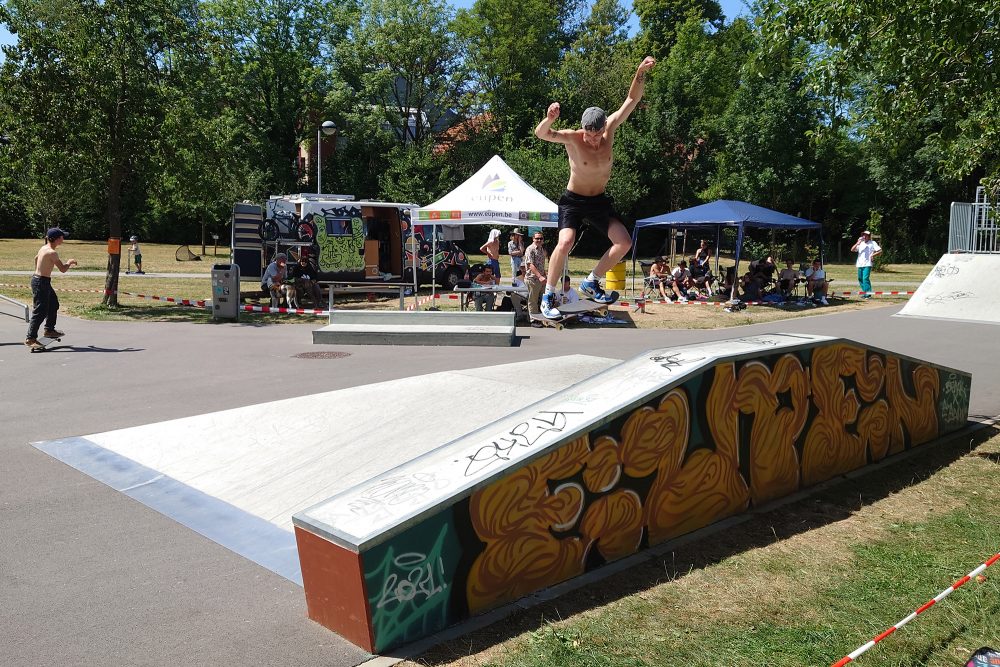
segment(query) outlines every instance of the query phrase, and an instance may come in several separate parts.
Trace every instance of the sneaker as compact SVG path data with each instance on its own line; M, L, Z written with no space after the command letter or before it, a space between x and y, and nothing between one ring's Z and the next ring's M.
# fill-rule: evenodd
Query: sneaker
M65 333L54 329L52 330L47 330L43 332L43 337L50 338L60 338L66 335Z
M602 289L598 280L591 281L585 279L580 284L580 291L596 303L607 304L614 303L619 298L617 292L607 293Z
M561 314L554 305L554 293L549 293L543 294L540 306L541 314L548 319L557 319L561 317Z
M685 304L688 303L688 299L682 296L677 299L677 303Z
M26 338L24 342L25 346L33 347L40 344L37 338Z
M830 305L826 297L821 297L820 300L821 304L826 306Z

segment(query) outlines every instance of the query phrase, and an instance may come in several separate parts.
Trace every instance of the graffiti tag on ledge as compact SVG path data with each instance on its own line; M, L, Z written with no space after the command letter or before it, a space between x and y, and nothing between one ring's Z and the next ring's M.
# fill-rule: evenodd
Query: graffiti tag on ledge
M559 411L541 411L535 416L514 426L508 432L476 450L473 454L466 457L469 461L464 474L467 477L475 475L497 462L511 460L511 450L516 446L527 448L534 446L544 436L549 433L560 434L565 431L569 421L567 416L583 414L583 412Z

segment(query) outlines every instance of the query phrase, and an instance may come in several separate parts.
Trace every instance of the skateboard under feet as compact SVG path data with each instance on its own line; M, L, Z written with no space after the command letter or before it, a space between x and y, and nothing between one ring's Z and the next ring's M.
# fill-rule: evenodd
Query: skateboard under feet
M41 336L36 339L41 346L32 346L29 348L31 353L46 351L51 343L56 342L61 342L61 337L54 338L44 337L46 336Z

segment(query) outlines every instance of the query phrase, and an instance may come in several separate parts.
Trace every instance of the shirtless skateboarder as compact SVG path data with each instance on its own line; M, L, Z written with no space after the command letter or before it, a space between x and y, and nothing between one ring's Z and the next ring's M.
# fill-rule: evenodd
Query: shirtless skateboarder
M46 244L39 249L35 259L35 270L30 282L33 296L33 308L29 323L25 344L33 350L45 348L37 339L38 331L43 320L45 321L44 338L60 338L66 334L55 329L59 301L51 285L51 274L54 267L64 273L72 267L77 265L77 260L71 258L64 264L60 259L56 250L63 242L66 235L64 231L58 228L50 228L46 235Z
M626 120L638 104L644 92L646 74L655 64L653 57L646 57L638 67L626 99L620 108L609 116L599 107L590 107L582 115L582 130L554 130L550 127L560 114L560 105L557 101L550 105L546 116L535 129L535 135L543 140L565 145L570 165L570 176L566 191L559 200L558 242L551 255L545 290L541 302L541 312L547 318L558 318L560 314L554 303L556 288L580 228L585 220L598 229L606 233L612 244L586 279L581 282L579 291L597 303L610 304L617 300L618 292L606 293L600 285L605 273L622 259L631 247L631 237L614 210L612 198L604 192L611 174L613 159L612 149L616 128Z

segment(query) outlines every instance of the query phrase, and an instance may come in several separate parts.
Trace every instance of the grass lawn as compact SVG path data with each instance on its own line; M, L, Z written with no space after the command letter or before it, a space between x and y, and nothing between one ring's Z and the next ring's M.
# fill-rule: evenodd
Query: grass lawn
M212 315L206 310L179 306L134 297L129 294L141 294L184 299L209 299L211 295L209 276L213 264L229 262L228 248L220 247L217 255L213 255L213 246L207 246L208 255L201 261L178 262L175 258L176 245L142 243L144 269L149 276L119 275L119 308L110 309L100 305L103 297L104 276L79 276L79 271L106 271L107 247L105 242L68 239L60 248L60 256L65 260L75 257L80 265L68 273L54 276L63 314L91 319L160 321L210 321ZM882 297L866 304L855 298L831 300L831 307L797 309L759 305L736 313L726 313L718 306L648 305L644 314L625 307L613 309L618 318L637 328L721 328L901 302L905 297ZM0 239L0 270L30 271L40 241L33 239ZM880 281L919 283L931 270L931 265L890 265L886 270L872 276L876 290ZM0 275L0 294L31 304L28 276ZM832 289L838 292L856 289L856 273L853 265L827 265L828 273L836 279ZM382 296L377 302L367 302L362 295L352 299L337 296L337 307L375 309L396 309L398 300ZM568 268L575 282L592 270L594 258L571 257ZM243 312L242 317L272 322L302 321L302 317ZM443 310L459 309L458 300L442 298L432 304ZM482 262L483 256L469 255L470 263ZM255 282L244 282L244 290L255 290ZM200 274L195 278L170 275L179 273ZM423 287L420 296L430 295L430 287ZM505 256L501 269L510 272ZM629 273L625 284L630 287L633 279ZM201 248L193 245L190 250L197 253ZM635 298L628 290L624 298ZM732 263L723 258L723 266ZM908 288L893 287L886 289L899 290Z
M967 436L927 447L913 456L855 479L843 481L811 497L752 515L745 523L682 545L608 578L434 648L409 665L520 667L716 667L798 667L830 665L894 624L1000 550L1000 528L995 509L1000 499L1000 437L995 429L984 429L972 440ZM1000 644L1000 566L996 564L857 659L856 664L867 667L957 667L978 647Z

